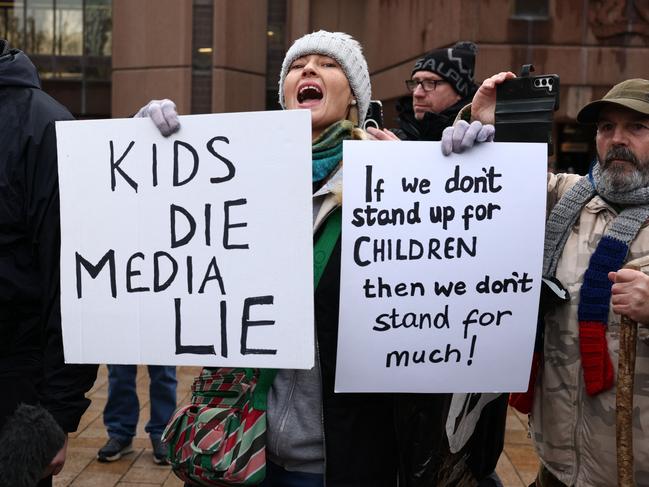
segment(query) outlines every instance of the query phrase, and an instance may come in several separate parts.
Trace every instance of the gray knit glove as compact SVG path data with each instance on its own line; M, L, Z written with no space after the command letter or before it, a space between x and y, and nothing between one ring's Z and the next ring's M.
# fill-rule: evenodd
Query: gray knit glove
M443 130L441 142L442 153L447 156L451 154L451 152L460 153L472 147L476 143L489 142L493 141L495 133L494 125L488 124L483 125L480 121L475 121L470 124L464 120L460 120L451 126Z
M166 99L161 100L153 100L139 110L134 117L137 118L141 118L150 117L163 136L168 136L179 130L180 126L175 104L172 100Z

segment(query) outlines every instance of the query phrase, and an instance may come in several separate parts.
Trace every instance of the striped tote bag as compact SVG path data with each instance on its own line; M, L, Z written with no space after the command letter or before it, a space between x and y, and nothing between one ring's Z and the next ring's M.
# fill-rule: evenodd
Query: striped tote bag
M235 368L204 368L192 385L191 403L176 410L163 433L162 440L167 446L167 451L173 471L180 479L192 485L207 486L233 486L258 485L265 477L266 412L265 407L266 394L275 372L270 370Z

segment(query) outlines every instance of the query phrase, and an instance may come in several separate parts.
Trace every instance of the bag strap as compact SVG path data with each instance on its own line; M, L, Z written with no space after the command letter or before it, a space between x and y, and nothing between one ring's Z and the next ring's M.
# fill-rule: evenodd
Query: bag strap
M266 411L267 407L267 393L277 373L277 369L272 369L264 368L259 370L259 377L252 398L252 405L254 409L259 410Z
M320 280L338 239L341 233L342 217L341 209L338 208L328 216L323 231L315 243L313 256L314 260L314 291L318 287ZM260 375L253 396L252 404L254 409L266 411L267 406L267 393L277 373L277 369L260 369Z

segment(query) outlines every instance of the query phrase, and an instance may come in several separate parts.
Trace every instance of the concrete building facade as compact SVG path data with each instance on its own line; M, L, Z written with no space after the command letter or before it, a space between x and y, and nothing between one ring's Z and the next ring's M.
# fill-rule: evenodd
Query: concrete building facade
M259 110L278 107L273 99L282 55L294 39L313 30L321 29L346 31L357 38L364 47L371 73L374 98L383 100L387 126L394 125L394 101L407 93L404 84L416 59L432 48L451 45L458 40L474 40L479 46L475 77L480 80L500 70L518 71L523 63L534 63L537 73L558 73L561 78L561 104L556 116L555 137L561 169L583 170L592 156L590 141L593 132L573 124L578 109L591 99L601 96L614 84L626 78L649 77L649 68L646 63L649 53L649 3L643 0L284 0L138 0L113 0L114 41L113 56L112 112L115 117L129 114L148 99L166 97L175 99L181 113ZM210 78L211 93L198 90L201 76ZM207 58L201 65L199 49Z
M585 103L604 94L615 82L634 77L649 78L649 1L643 0L114 0L0 0L0 37L10 37L34 57L45 75L45 87L80 116L127 116L151 98L170 98L176 101L180 114L275 109L278 74L284 52L295 38L316 29L339 30L352 34L363 44L372 76L373 98L383 100L387 127L394 126L394 101L407 93L404 83L416 59L432 48L451 45L458 40L472 40L480 46L475 70L478 81L500 70L518 71L523 63L534 63L537 73L558 73L561 78L561 104L554 120L560 168L582 171L592 155L592 132L573 123L578 109ZM62 39L75 39L74 18L86 43L70 55L60 48ZM51 16L53 26L40 44L35 33L39 24L47 25ZM112 69L107 80L95 75L103 67L112 54ZM104 24L94 21L89 12L102 8ZM109 12L112 31L105 33L106 8ZM86 90L81 100L75 98L77 88ZM53 12L49 17L43 17L43 9ZM83 64L83 69L74 68L75 62ZM61 71L56 66L74 66ZM84 14L69 14L73 9ZM98 34L105 42L96 42Z

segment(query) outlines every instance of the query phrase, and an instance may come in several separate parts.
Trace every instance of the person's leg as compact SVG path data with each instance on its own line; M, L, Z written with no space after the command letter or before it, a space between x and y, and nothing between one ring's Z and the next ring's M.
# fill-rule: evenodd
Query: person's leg
M266 464L266 478L259 487L324 487L324 476L320 474L305 473L301 472L288 471L277 465L267 461Z
M103 417L108 434L110 438L116 438L122 441L130 441L136 433L136 429L139 416L139 403L136 390L136 382L137 366L133 365L108 365L109 378L108 397L104 410Z
M150 418L144 430L152 437L159 440L168 422L176 408L176 389L177 383L175 366L160 366L150 365L148 368L150 379Z
M168 450L161 442L161 437L164 430L176 407L176 371L175 366L154 366L147 366L150 378L150 419L147 423L145 430L150 436L153 452L153 459L156 464L165 465L169 463L168 455Z

